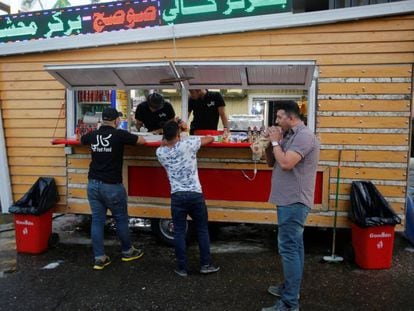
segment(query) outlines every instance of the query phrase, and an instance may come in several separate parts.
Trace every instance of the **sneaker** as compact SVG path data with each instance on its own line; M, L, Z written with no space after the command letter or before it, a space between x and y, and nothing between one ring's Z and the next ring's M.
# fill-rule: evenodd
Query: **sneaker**
M220 267L217 267L211 264L207 265L205 265L201 266L200 273L203 274L209 274L217 272L220 270Z
M299 306L294 307L290 307L286 305L283 301L279 300L275 305L269 307L263 308L262 307L261 311L299 311Z
M277 297L279 298L281 297L282 287L281 285L272 285L270 286L269 286L267 291L272 295Z
M280 298L282 293L283 285L273 285L269 286L267 291L272 295L277 297ZM298 294L298 301L300 298L300 294Z
M131 261L138 259L142 257L144 253L143 252L141 249L137 249L133 247L132 247L129 253L123 253L122 256L122 261L126 262Z
M174 269L174 272L178 275L182 277L187 277L188 275L187 271L186 270L178 269Z
M107 256L102 257L104 258L95 259L95 262L93 268L95 270L101 270L103 269L111 263L111 261L109 257Z

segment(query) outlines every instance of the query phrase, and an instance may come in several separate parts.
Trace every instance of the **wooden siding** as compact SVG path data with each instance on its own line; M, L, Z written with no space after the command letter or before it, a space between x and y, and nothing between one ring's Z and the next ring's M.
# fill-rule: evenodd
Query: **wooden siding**
M65 89L43 70L44 64L90 63L109 62L135 62L169 60L315 60L319 70L318 96L316 122L318 135L321 141L321 165L331 167L329 208L334 208L335 183L338 149L344 149L339 206L342 212L340 223L346 226L346 212L349 207L349 184L356 179L372 180L400 214L403 214L410 140L410 116L412 97L412 65L414 61L414 15L407 15L314 26L190 38L176 40L176 51L172 40L85 49L2 57L0 63L0 100L6 136L6 142L14 197L18 198L38 176L54 176L58 182L61 202L66 203L67 183L85 182L84 173L73 172L69 167L75 163L65 165L66 158L62 146L50 146L51 139L65 137ZM329 226L331 216L321 216L308 221ZM135 205L133 214L137 216L143 208ZM225 216L213 214L211 219ZM71 206L69 211L76 211L77 207Z

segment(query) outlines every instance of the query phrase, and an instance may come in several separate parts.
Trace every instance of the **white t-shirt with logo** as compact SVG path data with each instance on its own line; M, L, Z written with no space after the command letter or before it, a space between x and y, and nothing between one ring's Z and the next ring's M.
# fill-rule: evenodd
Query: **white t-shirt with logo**
M171 187L171 193L182 191L188 191L202 193L201 185L199 180L197 166L197 160L196 155L201 146L201 141L200 137L188 137L176 143L172 148L164 146L157 148L156 154L161 165L166 169Z

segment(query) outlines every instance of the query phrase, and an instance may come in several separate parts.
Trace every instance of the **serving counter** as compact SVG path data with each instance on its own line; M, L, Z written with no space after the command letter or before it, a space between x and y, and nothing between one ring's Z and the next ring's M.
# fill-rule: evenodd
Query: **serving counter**
M275 224L276 220L275 207L267 202L269 194L272 169L268 167L264 160L253 161L249 143L224 143L214 142L201 148L198 153L198 161L199 175L209 212L209 220L214 221ZM123 182L127 190L128 198L129 214L136 217L155 218L170 218L170 187L166 173L157 160L154 152L161 142L150 142L145 145L126 146L124 155ZM67 171L68 181L67 208L66 212L77 213L90 213L86 192L88 167L90 162L90 152L88 146L82 146L74 140L56 141L54 143L65 143L72 146L72 153L67 155ZM308 225L328 226L331 218L326 217L326 224L319 212L327 209L328 179L329 170L320 166L317 176L315 195L315 207L308 219Z

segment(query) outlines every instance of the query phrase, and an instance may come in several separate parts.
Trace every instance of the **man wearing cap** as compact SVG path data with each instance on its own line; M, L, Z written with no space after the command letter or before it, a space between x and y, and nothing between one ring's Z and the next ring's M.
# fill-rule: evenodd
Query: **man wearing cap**
M148 129L149 132L153 132L158 134L162 133L162 129L164 125L169 121L174 120L175 114L174 110L171 104L164 100L163 96L157 93L153 93L148 96L146 101L141 103L137 106L135 114L135 118L137 123L137 129L143 126Z
M91 236L95 262L93 269L97 270L101 270L112 262L105 253L104 248L104 229L107 211L109 209L115 221L117 234L121 243L122 251L122 261L131 261L139 258L143 255L143 251L132 246L129 233L127 206L127 194L122 182L122 170L124 149L124 145L144 144L146 139L117 128L120 122L120 114L115 108L105 108L102 114L102 124L100 128L89 133L81 137L81 143L84 145L90 145L92 159L89 167L87 193L88 200L91 208L92 216Z
M194 134L194 131L199 130L217 130L218 122L220 116L224 129L228 131L228 119L225 110L225 104L224 100L222 96L219 92L214 92L204 89L193 89L189 91L190 95L188 102L188 106L189 118L192 111L194 115L193 122L192 120L190 127L190 134Z

